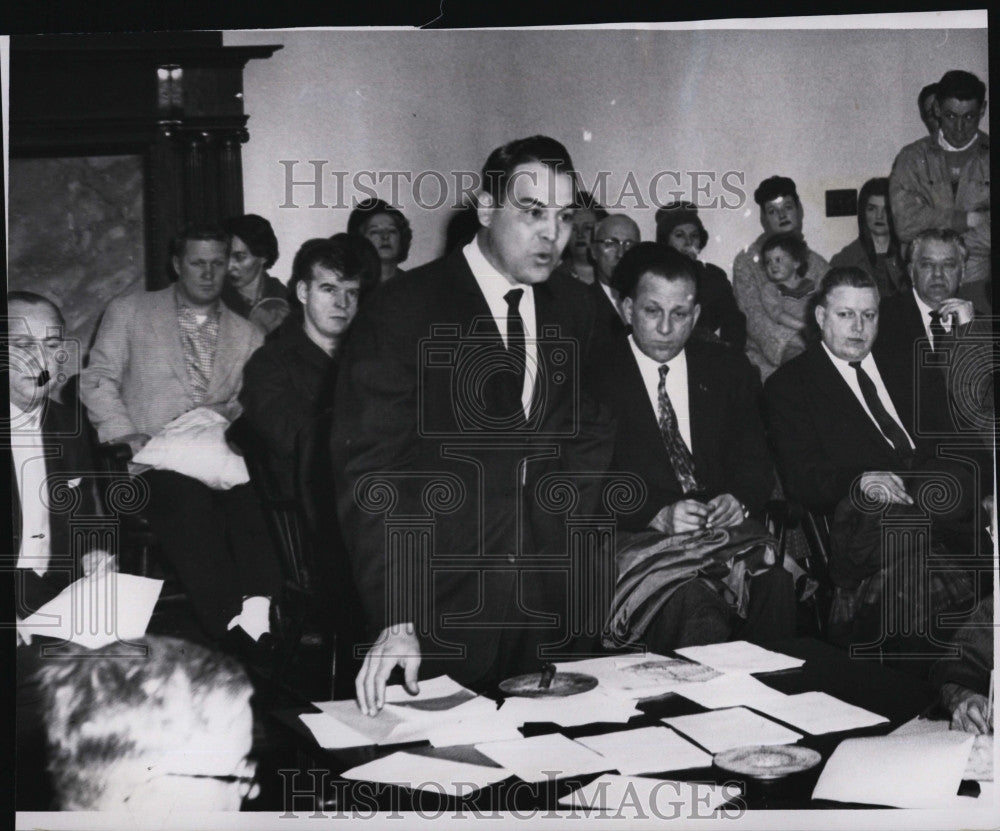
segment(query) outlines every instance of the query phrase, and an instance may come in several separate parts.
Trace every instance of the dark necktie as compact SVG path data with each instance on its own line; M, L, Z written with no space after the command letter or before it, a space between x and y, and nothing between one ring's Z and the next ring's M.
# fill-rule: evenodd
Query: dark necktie
M666 390L665 382L669 366L660 365L659 370L658 401L658 419L660 432L677 479L684 493L701 490L696 476L693 458L679 431L676 415Z
M523 294L524 289L512 289L505 294L504 298L508 306L507 321L507 352L512 361L510 370L513 375L513 387L516 392L516 400L520 403L524 384L526 354L524 325L518 309L520 300Z
M880 400L875 386L871 378L861 366L861 362L856 361L848 363L855 371L860 388L866 404L884 436L892 445L901 459L908 461L912 458L913 452L909 441L904 431L888 412Z
M929 313L930 321L930 332L933 351L941 351L946 334L941 319L941 314L937 311L932 311Z

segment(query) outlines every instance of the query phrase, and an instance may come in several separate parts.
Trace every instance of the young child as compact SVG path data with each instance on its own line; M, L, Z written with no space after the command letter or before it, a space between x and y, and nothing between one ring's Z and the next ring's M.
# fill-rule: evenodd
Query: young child
M801 331L806 327L809 299L816 289L815 282L804 278L808 270L808 249L805 243L798 235L791 233L780 233L769 238L762 247L762 256L767 276L776 290L774 294L765 294L765 305L768 313L774 321L787 327Z

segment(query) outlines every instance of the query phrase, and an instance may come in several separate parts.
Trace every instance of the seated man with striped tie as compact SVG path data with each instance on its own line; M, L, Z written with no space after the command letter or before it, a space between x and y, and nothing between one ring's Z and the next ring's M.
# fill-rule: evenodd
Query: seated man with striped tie
M794 635L795 603L791 576L772 561L748 562L730 570L717 560L719 552L755 548L762 554L768 539L761 526L743 521L762 507L772 492L774 477L759 410L760 381L744 355L722 344L691 337L700 313L695 266L691 259L663 243L643 242L624 254L613 276L630 329L594 356L591 366L592 385L615 415L616 433L611 471L633 474L643 481L646 493L633 510L619 514L616 546L618 578L610 628L614 641L641 642L656 652L733 638L766 641ZM701 568L715 557L718 568ZM745 593L746 574L754 574Z
M915 429L912 385L894 362L872 352L880 322L878 290L871 277L856 267L834 268L824 277L816 297L815 315L822 339L774 373L765 384L766 419L788 497L833 520L829 572L835 587L830 636L855 643L879 641L886 634L878 612L892 587L895 607L910 615L915 632L923 632L941 609L970 607L971 575L963 571L929 571L929 596L918 601L907 597L913 586L892 582L886 575L914 560L921 545L924 555L975 554L973 516L977 500L973 471L952 459L936 458L936 445ZM909 529L908 541L896 553L881 544L887 530ZM930 526L930 537L916 533Z

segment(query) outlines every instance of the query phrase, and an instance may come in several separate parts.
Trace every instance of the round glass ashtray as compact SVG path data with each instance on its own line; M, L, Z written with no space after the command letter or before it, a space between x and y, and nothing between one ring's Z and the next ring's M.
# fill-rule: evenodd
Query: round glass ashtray
M754 746L735 748L716 754L713 760L716 766L726 771L764 780L776 779L811 769L821 761L821 754L812 749L796 745L782 746Z

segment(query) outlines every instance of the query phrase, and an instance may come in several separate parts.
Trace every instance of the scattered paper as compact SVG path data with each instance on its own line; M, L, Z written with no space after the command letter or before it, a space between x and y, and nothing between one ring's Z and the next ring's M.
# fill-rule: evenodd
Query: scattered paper
M739 747L758 745L771 745L792 744L803 738L801 734L780 725L743 707L715 710L699 714L666 718L662 720L713 754Z
M325 713L309 713L298 716L304 725L309 729L317 744L324 749L337 749L370 745L374 743L371 738L355 730L333 717Z
M956 797L973 742L973 735L952 731L932 733L847 739L840 743L827 762L813 791L812 798L906 808L924 808L947 807Z
M324 714L368 738L368 745L400 743L406 739L393 738L393 733L406 727L406 723L398 716L384 709L374 716L366 716L360 711L356 702L352 699L347 700L320 702L313 702L313 706L317 707Z
M351 769L342 774L342 778L396 785L413 790L425 790L457 797L465 797L492 784L511 777L511 772L502 768L478 765L399 751Z
M886 722L887 718L859 707L855 706L822 692L812 691L804 693L760 700L752 704L754 708L774 718L813 735L863 728Z
M544 781L610 770L614 764L591 749L560 734L548 734L510 741L492 742L474 745L476 749L526 782Z
M603 755L621 774L653 773L712 766L712 756L689 742L667 727L653 726L633 730L619 731L607 734L580 738L575 741Z
M785 700L787 695L763 683L750 675L742 673L726 673L701 683L687 684L675 691L686 698L706 708L714 709L744 705L749 705L761 709L764 703Z
M419 692L412 696L403 685L394 685L386 688L385 709L406 721L438 721L449 712L477 697L473 692L463 687L446 675L419 682Z
M385 703L406 703L445 698L460 693L474 694L448 676L442 675L432 679L422 680L418 683L419 692L415 695L411 694L404 685L390 685L385 688Z
M759 673L798 668L804 664L805 660L771 651L745 641L732 641L721 643L681 648L675 651L680 655L723 672Z
M121 641L135 640L144 636L164 581L101 569L91 575L82 577L69 585L54 598L17 625L26 642L36 635L75 643L89 649L96 649Z
M587 692L565 697L539 698L512 696L505 699L500 711L505 717L521 725L528 722L550 722L567 727L599 722L626 723L633 717L641 714L632 700L612 698L598 687Z
M994 734L974 735L974 742L962 778L966 780L975 780L981 783L993 781ZM946 720L937 720L925 719L918 716L905 723L890 733L891 736L902 736L946 732L950 731L950 722Z
M741 793L736 784L717 785L608 774L603 774L587 785L575 790L558 801L558 805L590 808L613 814L614 818L650 820L711 818L717 808Z

